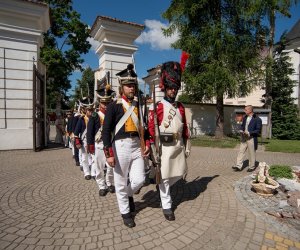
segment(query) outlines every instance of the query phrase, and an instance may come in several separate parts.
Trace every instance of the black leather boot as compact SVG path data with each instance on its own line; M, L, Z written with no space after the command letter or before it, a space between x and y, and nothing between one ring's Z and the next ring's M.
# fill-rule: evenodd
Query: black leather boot
M131 213L126 213L128 214L122 214L123 221L125 226L130 227L128 228L132 228L136 226L136 225L132 217Z
M135 212L135 206L133 197L128 197L129 201L130 212Z
M170 209L163 209L163 213L166 220L170 221L174 221L175 220L175 216L172 210Z

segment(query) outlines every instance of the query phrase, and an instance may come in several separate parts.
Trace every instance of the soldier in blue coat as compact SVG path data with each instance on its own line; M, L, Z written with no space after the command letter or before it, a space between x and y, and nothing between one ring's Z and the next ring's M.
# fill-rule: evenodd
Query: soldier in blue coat
M87 125L90 117L93 111L93 106L87 103L86 105L87 99L88 98L83 98L83 100L81 100L82 110L83 114L79 117L74 133L75 141L75 145L79 150L79 154L81 154L81 162L83 169L84 175L86 180L90 180L91 178L91 171L89 167L88 153L87 148L87 140L86 136L87 132Z
M114 193L115 189L113 185L113 168L106 163L106 158L103 149L102 131L102 127L104 122L107 105L111 102L114 91L110 89L110 85L106 85L97 91L97 96L99 100L99 108L98 112L94 112L90 118L87 127L87 138L88 150L91 155L92 153L94 167L96 171L96 181L98 185L99 191L99 196L106 196L107 192Z

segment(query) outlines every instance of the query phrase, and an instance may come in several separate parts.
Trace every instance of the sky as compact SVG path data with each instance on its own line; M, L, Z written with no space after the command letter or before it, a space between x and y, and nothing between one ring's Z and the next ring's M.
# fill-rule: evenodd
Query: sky
M91 27L98 16L106 16L124 21L137 23L145 26L144 30L134 43L138 48L134 55L135 65L135 69L141 84L141 78L147 76L147 70L152 68L167 61L180 61L181 50L175 50L170 46L172 42L176 41L177 35L166 39L161 32L161 27L168 27L168 21L162 18L162 14L169 6L172 0L104 0L73 0L73 8L80 13L82 21ZM277 17L276 22L275 40L277 41L281 35L286 29L288 32L300 17L300 4L291 9L292 18L286 18L281 16ZM89 66L94 70L98 68L98 57L95 51L96 44L91 38L90 41L92 47L88 53L81 56L85 61L83 65L85 67ZM70 78L72 86L71 95L76 83L76 79L81 79L81 72L74 72Z

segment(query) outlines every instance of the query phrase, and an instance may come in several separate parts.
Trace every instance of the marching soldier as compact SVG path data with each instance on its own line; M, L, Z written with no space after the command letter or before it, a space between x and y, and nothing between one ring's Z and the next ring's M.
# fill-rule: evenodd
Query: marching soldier
M74 133L75 141L75 145L79 150L79 155L81 155L81 161L85 178L86 180L90 180L91 178L91 171L89 167L89 162L87 148L87 140L86 136L87 130L87 125L89 118L91 115L93 111L93 109L92 105L88 104L87 99L88 98L84 98L81 102L83 115L81 116L80 117L76 125L76 127Z
M137 101L135 96L138 92L137 80L137 76L133 69L133 65L129 64L127 68L117 74L120 86L120 98L108 105L102 132L104 147L104 151L107 159L107 163L114 168L114 179L116 194L120 212L122 216L124 224L128 227L134 227L135 223L131 214L135 209L133 194L139 190L143 186L145 178L144 157L149 155L149 140L144 141L144 136L139 137L139 122L144 118L139 116L139 110ZM141 144L145 143L145 147L141 150Z
M74 134L76 126L80 117L81 117L80 110L80 106L78 103L78 109L76 112L74 108L74 112L72 116L72 121L70 125L71 142L72 144L72 152L75 160L76 166L80 166L79 151L75 144L75 139Z
M187 165L186 160L190 153L189 131L188 130L185 113L185 109L182 103L175 101L178 91L181 85L181 71L180 64L176 62L167 62L162 65L161 72L161 78L160 87L164 94L163 100L157 103L156 106L157 125L159 126L159 136L161 147L161 181L159 186L161 202L165 218L170 221L175 220L175 216L172 207L172 202L170 194L170 187L180 179L181 179L186 172ZM150 142L153 143L155 136L155 130L154 111L152 110L149 115L149 124Z
M106 196L107 192L114 193L115 189L113 185L113 168L106 165L106 158L104 154L103 147L102 134L103 124L105 116L107 106L112 100L112 96L114 91L110 89L110 85L107 85L97 91L97 95L99 99L99 111L93 113L89 120L87 128L87 136L88 150L90 154L92 154L93 159L93 163L96 171L96 176L95 178L99 188L99 196ZM106 167L106 173L104 172Z

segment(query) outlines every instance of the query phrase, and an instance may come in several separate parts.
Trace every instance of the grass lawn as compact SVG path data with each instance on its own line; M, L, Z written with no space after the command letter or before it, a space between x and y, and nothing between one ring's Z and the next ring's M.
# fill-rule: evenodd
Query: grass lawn
M192 146L211 147L224 148L234 148L239 144L240 140L235 138L227 137L222 138L224 139L218 139L212 136L203 136L195 138L194 138L191 140L192 144Z
M300 153L300 141L298 140L285 140L265 139L261 140L259 137L258 141L259 145L263 144L265 146L265 150L268 151L274 152L295 153ZM191 141L193 146L209 147L226 148L235 148L240 142L240 138L225 137L222 139L218 139L213 136L209 136L206 135L195 138L194 137Z
M277 152L296 153L300 153L300 141L298 140L278 140L272 139L270 140L266 140L265 143L265 149L266 151Z

